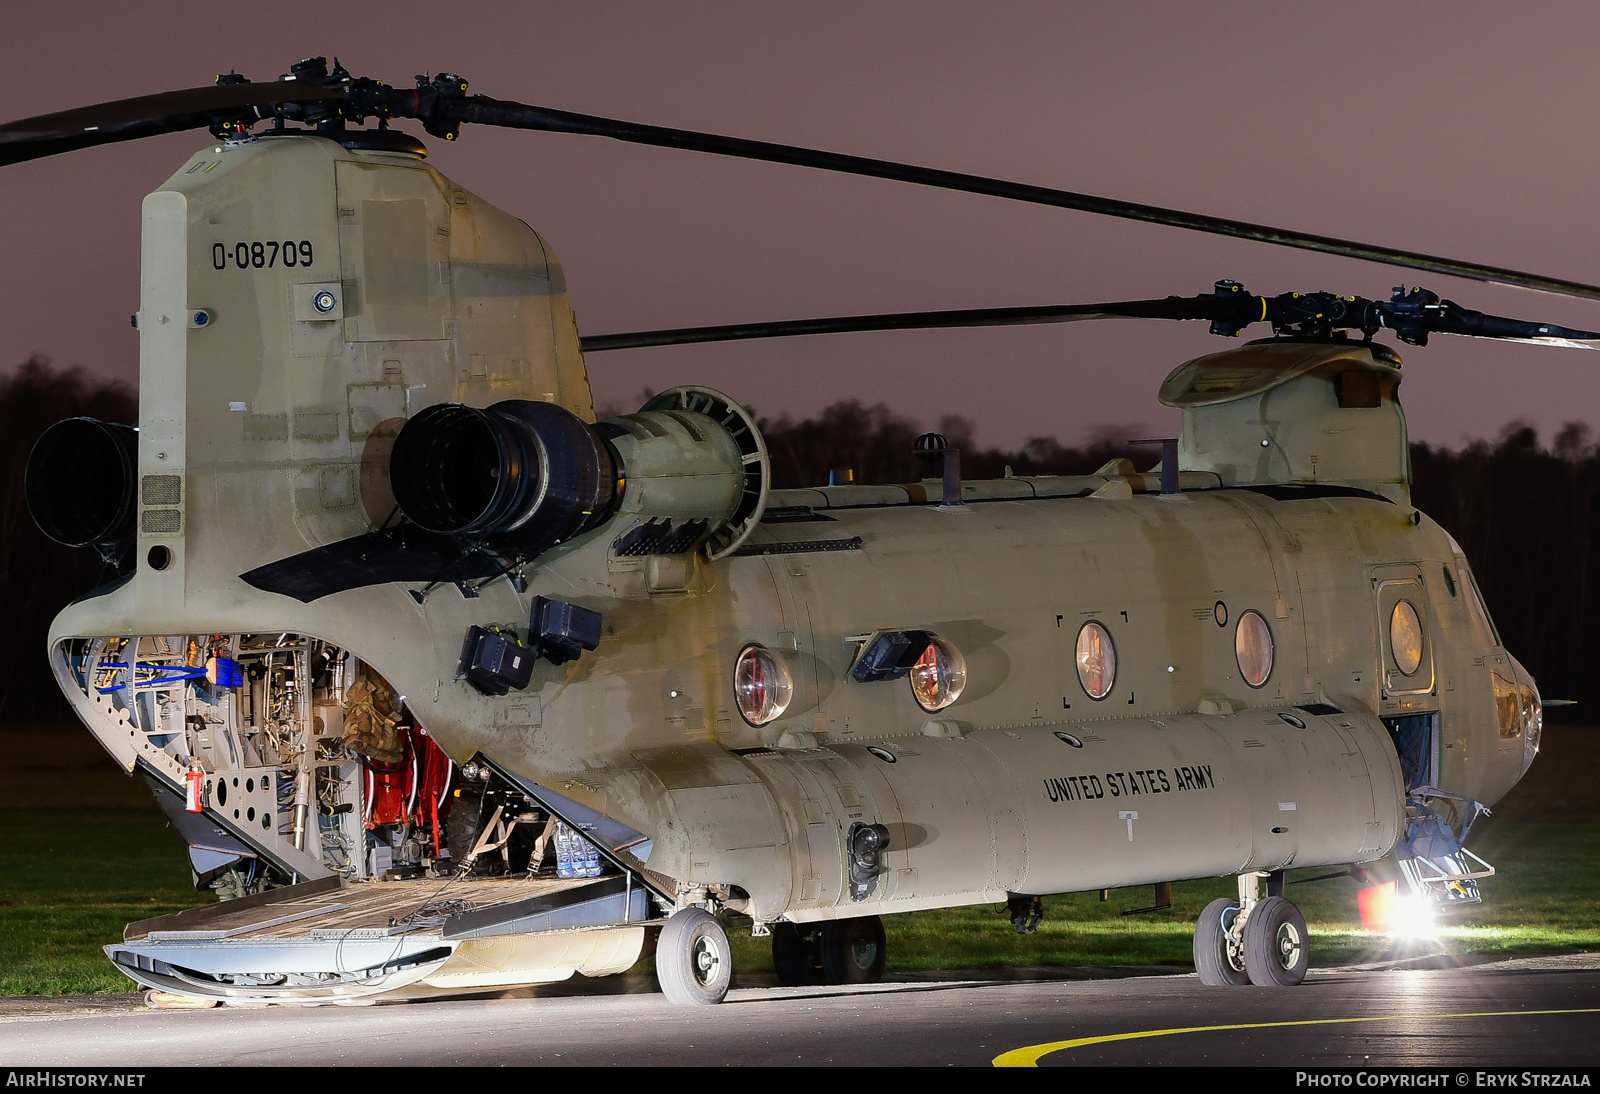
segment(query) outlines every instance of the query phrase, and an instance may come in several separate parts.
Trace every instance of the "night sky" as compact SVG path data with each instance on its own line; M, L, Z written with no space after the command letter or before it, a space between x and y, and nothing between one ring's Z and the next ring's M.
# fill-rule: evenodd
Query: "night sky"
M1600 7L1591 4L1457 5L756 3L174 3L11 4L0 43L0 114L7 119L206 82L229 68L267 80L304 55L336 54L355 72L406 84L416 72L458 71L484 94L640 121L805 145L1044 184L1600 283L1596 196L1600 173ZM1257 293L1325 289L1376 297L1416 280L1472 308L1600 329L1600 306L980 197L576 137L468 129L457 146L429 140L434 163L457 181L533 224L562 256L583 333L845 313L1109 300L1205 292L1218 277L1235 277ZM983 331L888 333L594 355L589 363L598 401L631 409L641 389L695 381L724 389L766 414L806 415L841 397L884 402L927 423L954 411L976 420L980 442L1011 445L1041 433L1076 441L1102 427L1130 435L1174 428L1176 416L1154 400L1158 381L1182 359L1226 347L1200 326L1123 322ZM0 170L1 366L36 351L110 375L135 376L139 201L209 138L192 133L68 154ZM1548 432L1600 409L1600 354L1444 339L1406 352L1405 398L1415 439L1454 444L1522 417Z

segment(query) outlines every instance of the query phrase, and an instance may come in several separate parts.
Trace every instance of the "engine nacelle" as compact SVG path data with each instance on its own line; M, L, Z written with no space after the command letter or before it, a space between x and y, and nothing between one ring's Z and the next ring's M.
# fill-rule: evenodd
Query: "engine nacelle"
M714 556L731 551L760 518L769 479L765 446L749 413L727 398L708 389L680 388L659 395L638 412L592 426L555 403L509 399L482 410L457 403L432 405L413 416L396 437L389 462L390 482L398 508L414 524L428 531L485 542L534 557L621 514L689 530L655 553L676 553L705 544Z

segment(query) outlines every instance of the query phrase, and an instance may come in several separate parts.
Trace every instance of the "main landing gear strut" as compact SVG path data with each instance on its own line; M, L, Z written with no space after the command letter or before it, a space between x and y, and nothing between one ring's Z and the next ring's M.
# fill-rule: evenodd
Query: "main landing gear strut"
M1240 875L1238 899L1221 898L1209 904L1199 917L1194 938L1194 961L1202 983L1212 986L1295 986L1303 981L1308 965L1309 938L1304 918L1294 904L1282 897L1283 872L1253 872ZM1267 896L1261 897L1259 882L1267 878Z
M881 979L886 963L886 941L881 919L875 915L808 924L777 923L772 926L773 961L780 981L785 986L832 985L876 982Z

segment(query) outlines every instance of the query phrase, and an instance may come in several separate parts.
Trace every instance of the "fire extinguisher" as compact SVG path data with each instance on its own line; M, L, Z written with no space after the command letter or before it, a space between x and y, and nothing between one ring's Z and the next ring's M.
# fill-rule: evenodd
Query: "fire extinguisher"
M191 763L186 772L186 784L187 796L186 807L188 812L195 813L200 813L204 811L204 770L197 764Z

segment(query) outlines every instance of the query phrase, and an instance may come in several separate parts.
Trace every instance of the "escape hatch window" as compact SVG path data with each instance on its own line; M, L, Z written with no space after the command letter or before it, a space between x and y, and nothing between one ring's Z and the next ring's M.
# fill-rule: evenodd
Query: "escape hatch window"
M1415 676L1421 665L1423 654L1423 632L1421 620L1415 607L1406 599L1399 599L1395 603L1391 612L1389 627L1390 650L1397 668L1407 677Z
M1113 690L1117 669L1116 652L1110 636L1105 627L1097 621L1090 621L1081 628L1076 643L1076 667L1081 686L1091 699L1102 700Z
M1252 688L1261 688L1266 684L1272 672L1274 661L1274 643L1270 628L1265 619L1260 613L1252 609L1246 611L1240 616L1236 629L1235 643L1236 661L1243 678Z

